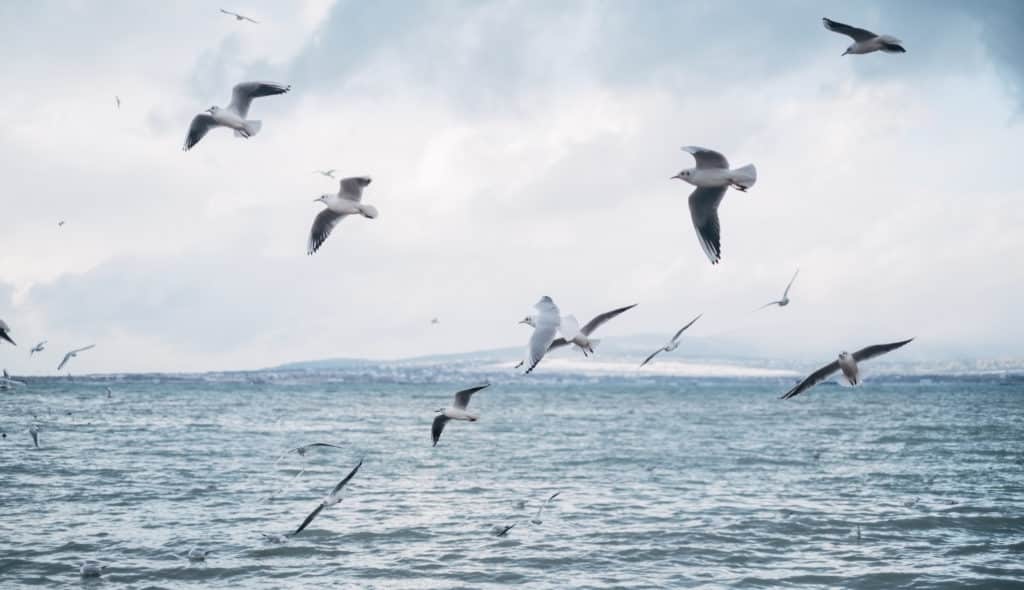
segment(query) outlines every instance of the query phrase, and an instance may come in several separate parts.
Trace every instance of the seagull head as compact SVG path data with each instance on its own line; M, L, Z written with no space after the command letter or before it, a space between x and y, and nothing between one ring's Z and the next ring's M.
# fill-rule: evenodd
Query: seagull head
M692 183L691 178L693 173L693 169L685 169L674 176L670 179L679 179L688 182Z
M841 56L844 56L851 53L851 50L852 46L846 49Z
M314 202L322 202L326 204L328 199L331 195L324 194L322 195L321 195L315 199L314 198Z
M840 360L847 360L851 358L851 357L850 353L846 351L842 351L839 355Z
M518 322L520 324L525 324L532 327L536 327L536 320L534 316L527 316Z
M211 106L210 108L206 109L205 113L206 112L212 115L217 113L216 112L220 109L216 106Z

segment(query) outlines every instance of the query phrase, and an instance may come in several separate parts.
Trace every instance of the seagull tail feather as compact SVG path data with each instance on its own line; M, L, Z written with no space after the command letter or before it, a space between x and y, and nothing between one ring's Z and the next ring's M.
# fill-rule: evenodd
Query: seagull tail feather
M731 171L731 179L734 184L745 190L751 188L755 183L757 179L757 174L755 166L753 164L749 164Z
M238 137L251 137L256 135L261 130L262 122L258 120L246 120L244 124L245 131L237 130L234 131L234 135Z
M360 204L360 213L365 217L371 219L377 218L379 214L378 211L374 206L365 204Z

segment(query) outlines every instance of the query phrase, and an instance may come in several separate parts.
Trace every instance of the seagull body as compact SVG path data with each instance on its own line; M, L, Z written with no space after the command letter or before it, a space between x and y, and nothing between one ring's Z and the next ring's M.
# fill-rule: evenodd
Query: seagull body
M527 349L525 361L516 366L527 365L524 374L530 374L549 349L559 331L561 323L560 311L558 307L549 296L543 296L534 307L538 313L527 317L519 322L534 327Z
M59 365L56 371L60 371L71 359L76 357L80 353L91 349L95 347L95 344L73 350L66 353L63 359Z
M58 228L63 227L64 224L65 226L66 221L64 220L60 220L58 223Z
M470 401L473 394L488 387L490 385L486 383L485 384L460 391L455 394L452 406L448 408L442 408L437 410L438 415L434 418L431 431L433 446L436 446L446 425L449 420L458 420L474 422L480 419L478 415L469 413L466 409Z
M431 324L433 325L437 325L441 322L439 322L439 318L435 317L431 320Z
M312 173L316 174L320 174L326 177L332 178L333 180L336 170L334 169L331 169L327 170L317 170Z
M93 577L100 577L107 566L100 563L100 562L92 560L85 560L80 566L79 570L80 576L84 578Z
M322 202L326 207L314 219L307 245L307 254L311 255L317 251L326 240L335 226L345 217L349 215L358 214L370 219L378 218L378 210L371 205L361 203L362 190L373 181L369 176L344 178L339 182L340 188L338 194L323 194L313 202Z
M531 519L531 523L537 525L542 524L541 516L543 511L551 501L555 499L561 492L555 492L539 507L535 517Z
M35 448L40 448L39 441L39 437L40 429L37 424L32 424L29 429L29 433L33 439L33 443Z
M7 341L16 346L16 344L10 336L10 330L8 325L2 320L0 320L0 338Z
M783 296L780 300L770 302L764 305L758 309L763 309L772 305L777 305L780 307L785 307L790 303L790 299L788 297L788 293L794 282L799 272L798 268L785 289Z
M48 341L45 340L38 343L30 349L30 356L34 355L34 353L43 351Z
M507 536L510 530L516 526L516 523L509 525L496 525L492 527L491 531L495 536L499 537L503 537Z
M878 35L870 31L823 18L823 25L828 30L851 37L855 41L845 51L842 55L853 54L865 54L880 51L888 53L905 53L906 51L900 40L889 35Z
M682 180L697 187L688 199L692 221L702 248L712 264L716 264L721 260L720 227L718 216L718 207L728 187L732 187L744 192L755 184L757 176L755 167L751 164L735 169L730 169L727 159L721 154L715 151L695 146L684 146L682 150L692 154L696 161L696 167L684 170L672 178Z
M315 448L329 447L332 448L343 448L337 445L326 443L312 443L305 445L292 449L286 452L289 453L293 452L301 456L305 456L307 452L308 452Z
M783 395L781 399L789 399L813 387L836 372L841 371L843 375L851 386L857 386L860 382L859 363L895 350L911 342L913 338L906 340L892 343L869 346L851 354L845 351L840 353L837 360L817 370Z
M121 104L121 99L119 98L120 97L115 95L115 101L116 107L119 111L120 110Z
M197 562L201 562L205 561L207 556L213 551L209 550L204 550L198 547L192 547L187 553L187 557L190 561Z
M599 343L599 339L591 339L590 335L605 323L637 305L633 304L600 314L591 319L587 324L580 328L575 316L569 315L561 317L560 331L563 336L552 341L548 349L549 351L563 346L574 345L582 351L585 355L594 353L594 347Z
M238 21L247 21L251 22L255 24L259 24L257 21L247 16L237 13L226 10L222 8L220 10L221 13L232 16Z
M698 320L702 317L702 313L678 330L672 338L669 343L654 352L643 361L640 366L642 367L649 363L656 356L662 352L671 352L677 349L679 345L681 335Z
M292 535L293 536L297 535L304 530L321 511L328 507L342 502L341 492L343 488L353 476L357 473L363 462L361 459L360 461L347 476L336 485L330 494L325 497L314 511L309 514L309 515Z
M254 98L282 94L290 91L290 86L266 82L242 82L233 87L231 101L228 107L213 106L194 117L190 125L183 149L187 151L193 147L214 127L226 127L234 130L234 134L239 137L249 138L260 131L263 122L256 120L247 120L247 114Z

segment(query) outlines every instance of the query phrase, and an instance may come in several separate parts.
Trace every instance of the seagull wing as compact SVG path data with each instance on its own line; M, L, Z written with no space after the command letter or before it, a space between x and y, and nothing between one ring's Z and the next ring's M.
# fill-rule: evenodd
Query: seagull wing
M438 414L434 419L432 426L431 436L432 435L433 446L436 446L440 438L444 428L449 418L442 414Z
M717 264L721 260L720 227L717 210L726 191L726 187L699 187L689 196L689 207L693 224L697 233L700 244L712 264Z
M89 350L95 347L95 343L72 351L71 350L72 354L75 354Z
M780 301L774 301L767 303L762 306L757 309L760 310L773 305L778 305L782 302Z
M580 331L579 323L575 316L571 314L562 317L559 327L559 330L563 338L567 340L574 338Z
M362 192L363 188L371 183L371 178L367 176L361 177L351 177L342 179L339 183L340 187L339 195L343 197L357 202L361 201Z
M605 323L619 315L635 307L638 304L634 304L619 308L597 315L586 324L585 324L581 330L584 334L588 336Z
M729 169L729 164L726 158L721 153L708 149L696 146L685 146L680 149L693 155L696 161L698 169Z
M548 352L568 345L569 343L564 337L559 337L554 339L548 348Z
M218 126L212 115L205 113L200 113L195 116L192 121L189 128L184 145L183 150L188 151L202 139L211 128Z
M309 514L303 522L292 535L293 536L297 535L303 531L315 518L325 507L325 504L321 502L314 511Z
M834 32L849 36L855 41L859 42L878 37L875 33L867 30L858 28L825 18L821 19L825 28Z
M308 445L305 446L308 447L324 447L339 448L343 448L343 447L336 445L328 443L312 443Z
M251 22L255 24L259 24L259 22L252 18L243 15L242 18Z
M526 367L524 374L530 373L542 359L549 347L554 341L560 325L559 309L550 298L544 297L535 307L539 312L536 317L536 326L531 337L527 348Z
M853 353L853 357L855 361L859 362L880 356L891 351L899 348L911 342L913 338L906 340L892 343L869 346Z
M331 493L332 496L336 496L342 489L354 476L358 471L363 463L362 458L357 465L353 468L349 474L334 487Z
M678 330L672 338L673 343L678 340L684 331L685 331L690 327L698 320L702 317L703 314L699 314L695 318Z
M468 405L473 394L490 386L490 384L489 383L459 391L455 394L453 407L457 409L465 409Z
M799 269L797 269L787 286L784 292L784 298L788 297L788 293L796 278L799 273Z
M329 209L323 209L316 217L313 223L307 244L307 254L311 255L317 251L326 240L334 228L346 215L337 213Z
M659 349L652 353L642 362L640 366L642 367L649 363L656 356L660 353L664 351L664 348L659 348Z
M243 118L247 118L251 103L254 98L282 94L287 92L292 88L289 86L266 82L242 82L233 87L231 102L227 108Z
M832 374L839 370L839 362L837 360L819 369L806 378L796 386L784 394L780 399L789 399L811 388L827 378Z
M222 13L233 16L237 16L238 15L234 13L221 8L220 11Z
M57 369L57 371L60 371L73 356L73 352L68 352L64 357Z
M33 440L34 446L38 448L39 447L38 438L38 432L30 429L30 433Z

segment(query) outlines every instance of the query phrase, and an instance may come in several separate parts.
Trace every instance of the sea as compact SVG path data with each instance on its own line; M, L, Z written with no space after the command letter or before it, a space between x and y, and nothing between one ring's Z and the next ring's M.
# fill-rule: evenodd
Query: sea
M0 393L0 588L506 588L1024 588L1024 377L1014 374L873 376L857 389L826 384L789 401L779 399L796 377L772 373L732 376L627 375L544 372L523 378L502 367L473 371L460 364L364 364L331 369L173 375L156 374L22 379L26 384ZM450 422L435 448L430 435L435 410L450 405L454 391L483 382L492 384L471 399L478 422ZM289 535L360 460L364 465L342 491L343 502L325 508L300 535ZM78 564L93 559L107 566L100 578L81 579ZM302 455L287 450L320 441L341 447L318 447ZM190 562L185 555L192 548L211 551L204 562ZM38 449L27 430L39 426ZM515 525L501 538L493 530Z

